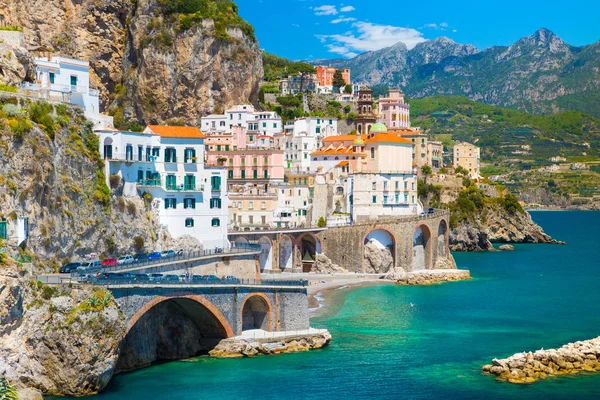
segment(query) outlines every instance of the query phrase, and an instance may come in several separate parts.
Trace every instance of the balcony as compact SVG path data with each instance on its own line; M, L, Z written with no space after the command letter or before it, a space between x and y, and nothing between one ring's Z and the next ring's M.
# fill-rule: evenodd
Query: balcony
M142 187L161 187L161 180L159 179L151 179L147 180L138 180L137 185L137 186Z

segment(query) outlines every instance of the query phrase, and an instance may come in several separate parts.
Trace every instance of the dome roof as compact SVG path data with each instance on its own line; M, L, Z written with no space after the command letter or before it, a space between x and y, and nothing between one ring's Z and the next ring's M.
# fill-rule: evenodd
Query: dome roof
M372 133L387 133L388 131L388 129L386 125L382 123L375 123L371 128L369 132Z
M365 145L365 141L361 138L361 136L357 134L356 138L353 142L353 146L363 146Z

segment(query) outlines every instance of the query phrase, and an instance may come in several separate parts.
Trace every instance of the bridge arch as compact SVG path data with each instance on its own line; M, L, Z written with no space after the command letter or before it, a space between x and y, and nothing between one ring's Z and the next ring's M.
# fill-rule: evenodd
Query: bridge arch
M243 247L248 245L249 243L248 239L242 236L240 236L236 238L234 242L234 246L236 246Z
M395 252L396 242L396 236L388 229L380 226L376 226L365 234L362 241L363 249L363 272L373 272L380 273L387 272L395 267L396 263L396 256ZM377 252L378 254L373 254Z
M227 319L225 317L215 305L204 297L203 296L189 293L176 293L166 296L157 296L142 306L132 317L127 323L126 332L126 336L139 320L149 311L154 307L159 304L166 301L174 301L187 299L196 303L208 311L218 322L223 333L227 338L235 336L233 330Z
M432 269L432 237L430 229L425 223L421 223L416 228L414 232L413 243L413 271L428 269Z
M261 247L261 252L259 258L260 271L271 270L273 269L273 241L267 236L261 236L259 239L259 244Z
M242 331L254 329L261 329L267 331L272 331L272 307L269 298L263 293L250 293L243 301L240 308L240 319L242 323Z
M294 242L292 238L288 235L283 235L279 241L279 268L282 270L291 270L293 267Z
M306 232L299 236L297 240L297 244L299 251L303 272L310 272L312 266L316 260L316 255L322 252L322 243L320 238L312 233Z
M437 254L438 260L441 256L442 258L447 256L448 232L448 228L446 220L442 219L440 222L438 229L437 244Z

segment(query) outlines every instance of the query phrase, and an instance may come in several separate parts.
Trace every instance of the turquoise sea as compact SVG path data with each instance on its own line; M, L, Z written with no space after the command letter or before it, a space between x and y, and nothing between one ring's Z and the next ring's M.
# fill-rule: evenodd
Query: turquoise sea
M471 270L474 280L426 287L407 287L380 285L352 290L338 290L335 295L340 304L310 322L316 327L327 327L335 338L327 348L306 353L249 359L215 360L204 358L160 364L140 371L117 376L97 399L288 399L339 399L362 398L411 399L567 399L600 398L600 375L561 377L529 385L513 385L499 382L480 373L481 367L496 357L503 358L519 351L556 347L571 341L593 338L600 334L600 212L533 212L533 217L552 237L569 242L567 246L541 245L518 245L514 252L470 254L454 254L459 266Z

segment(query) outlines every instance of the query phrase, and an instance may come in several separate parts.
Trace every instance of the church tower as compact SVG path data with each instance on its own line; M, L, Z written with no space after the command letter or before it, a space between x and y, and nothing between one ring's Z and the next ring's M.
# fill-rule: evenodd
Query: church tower
M376 123L376 117L373 108L373 91L367 87L362 87L359 92L358 105L358 116L355 120L355 128L358 135L364 134L368 134L370 130L372 125Z

